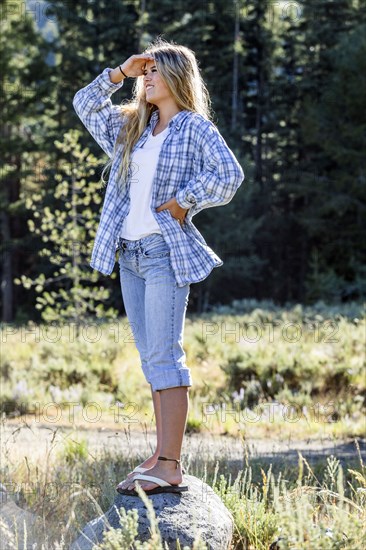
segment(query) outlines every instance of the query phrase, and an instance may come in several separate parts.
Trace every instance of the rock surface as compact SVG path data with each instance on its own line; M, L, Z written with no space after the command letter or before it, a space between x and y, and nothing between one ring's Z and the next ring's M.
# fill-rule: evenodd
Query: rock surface
M35 534L34 530L37 520L37 516L30 512L21 508L11 499L4 486L0 483L0 519L2 524L0 531L0 546L1 550L18 548L23 550L34 549Z
M177 549L177 538L182 547L187 546L191 549L194 541L199 534L209 550L227 550L230 546L234 524L232 516L219 497L207 484L195 477L187 474L183 476L184 482L189 486L189 490L180 494L160 494L147 496L152 503L163 543L166 542L169 549ZM143 543L151 538L150 523L146 506L141 498L117 494L113 505L105 514L91 521L86 525L78 539L73 543L70 550L91 550L95 543L102 542L103 533L109 522L112 528L116 529L120 528L117 510L123 507L125 511L136 509L138 513L138 534L137 539Z

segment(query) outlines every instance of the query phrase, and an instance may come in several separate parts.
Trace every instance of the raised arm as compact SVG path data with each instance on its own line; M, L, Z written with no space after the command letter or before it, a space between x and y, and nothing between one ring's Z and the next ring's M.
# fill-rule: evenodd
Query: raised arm
M124 119L121 110L120 106L112 104L110 97L116 91L122 87L125 77L137 77L143 75L143 71L146 61L154 59L150 54L137 54L129 57L123 64L113 69L108 67L89 84L77 92L73 99L73 106L77 114L87 129L97 142L111 159L115 142Z
M121 81L117 83L110 81L110 73L114 70L108 67L90 83L75 93L73 100L73 106L78 116L93 137L109 157L112 156L114 144L123 121L119 105L113 105L110 98L112 94L123 86L124 77L121 72Z
M195 162L201 163L202 169L196 176L187 182L187 184L176 193L176 200L181 207L191 209L192 215L205 208L224 205L231 201L238 188L244 180L244 173L234 154L228 146L216 127L213 123L209 122L200 127L202 145L195 158Z

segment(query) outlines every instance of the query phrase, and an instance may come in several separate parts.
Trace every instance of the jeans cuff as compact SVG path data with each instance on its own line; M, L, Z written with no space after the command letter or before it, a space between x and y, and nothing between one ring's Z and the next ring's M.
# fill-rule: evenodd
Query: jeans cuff
M150 377L149 383L151 384L153 391L157 391L170 388L177 387L188 386L192 386L192 382L191 373L189 368L182 368L175 370L171 369L160 371L157 375Z

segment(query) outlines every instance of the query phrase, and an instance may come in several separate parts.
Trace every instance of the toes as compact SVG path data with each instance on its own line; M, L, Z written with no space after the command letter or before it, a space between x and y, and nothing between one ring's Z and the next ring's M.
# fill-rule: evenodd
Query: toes
M127 480L124 480L120 482L117 486L118 488L125 489L129 488L131 486L131 482Z
M123 481L116 486L122 489L132 490L136 490L136 484L134 483L128 482L128 480ZM157 487L159 486L156 484L140 482L140 486L144 491L148 490L148 491Z

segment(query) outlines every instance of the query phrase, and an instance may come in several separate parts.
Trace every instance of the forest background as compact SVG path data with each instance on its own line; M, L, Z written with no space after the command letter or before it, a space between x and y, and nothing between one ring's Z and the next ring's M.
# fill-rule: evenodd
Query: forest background
M217 126L244 169L246 179L231 202L224 207L205 210L194 218L194 223L225 264L203 281L191 287L190 312L204 313L214 306L245 298L273 300L276 304L361 301L366 295L365 235L366 177L365 166L366 106L366 2L348 0L292 2L249 0L192 1L188 0L79 0L71 2L52 0L47 2L1 1L1 109L2 113L0 193L1 201L1 297L3 322L50 321L59 318L80 321L96 313L101 320L123 312L117 267L110 278L90 269L89 260L104 195L99 175L108 158L81 124L71 104L75 92L93 80L106 67L114 67L145 48L158 34L194 50L211 97ZM132 78L111 98L115 104L131 97Z

